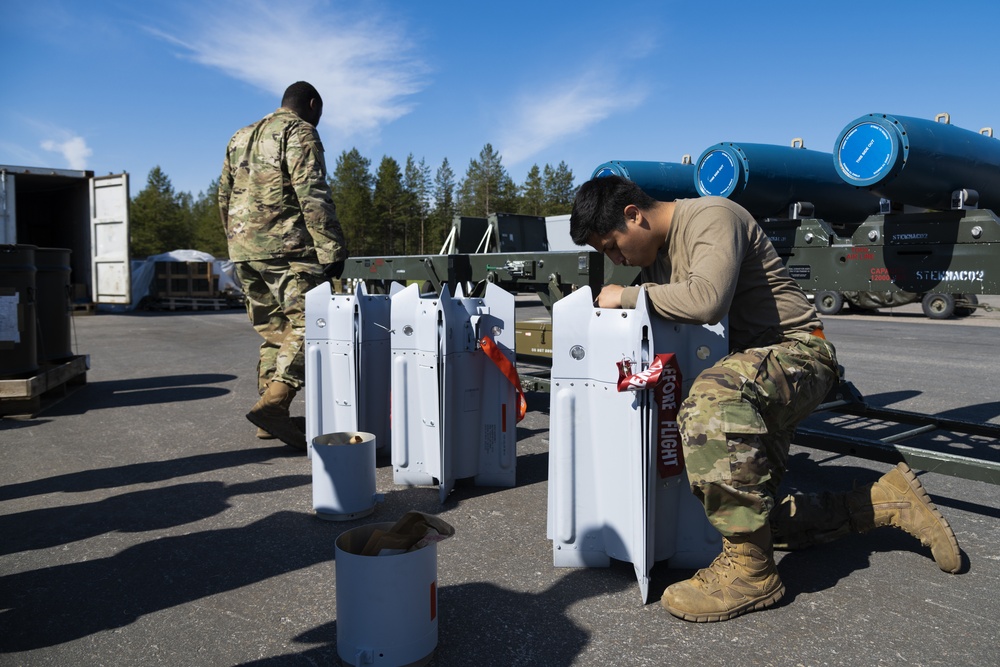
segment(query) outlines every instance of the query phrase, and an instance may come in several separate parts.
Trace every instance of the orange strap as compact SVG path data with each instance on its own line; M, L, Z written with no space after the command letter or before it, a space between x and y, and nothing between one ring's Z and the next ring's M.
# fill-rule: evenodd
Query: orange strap
M519 422L525 417L527 408L526 401L516 368L497 346L492 339L487 336L483 336L479 342L482 349L488 357L498 368L515 388L517 392L518 407L517 414L517 422Z
M825 340L825 336L822 330L823 329L816 328L810 333L814 336Z

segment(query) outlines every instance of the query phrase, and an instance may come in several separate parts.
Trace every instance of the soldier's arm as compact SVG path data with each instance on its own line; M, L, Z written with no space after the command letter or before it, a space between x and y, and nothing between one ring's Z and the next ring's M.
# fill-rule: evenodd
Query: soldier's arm
M313 240L318 262L327 265L348 258L343 232L336 211L327 177L322 145L315 129L308 124L299 124L291 129L286 150L286 158L291 184L297 195L306 226Z
M665 284L644 282L650 304L654 312L671 321L690 324L716 324L728 313L735 293L742 258L746 252L744 235L740 233L740 221L727 210L713 210L702 212L676 235L673 241L685 247L689 256L689 274L685 279ZM621 291L621 306L627 308L635 308L640 287L627 287Z
M227 146L226 152L219 182L218 191L218 203L220 216L224 231L228 232L228 219L229 205L232 191L233 181L232 170L230 160L229 147Z

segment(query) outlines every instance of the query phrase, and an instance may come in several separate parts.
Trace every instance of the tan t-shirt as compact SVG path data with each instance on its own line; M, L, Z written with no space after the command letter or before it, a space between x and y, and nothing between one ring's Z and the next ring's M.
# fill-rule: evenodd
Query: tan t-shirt
M748 212L727 199L718 196L677 200L666 241L653 265L642 269L640 277L646 287L652 310L669 320L689 324L714 324L729 315L730 347L733 351L769 345L780 341L785 333L794 331L808 333L823 326L815 310L800 287L789 275L767 236ZM635 308L639 287L627 287L622 294L622 307Z

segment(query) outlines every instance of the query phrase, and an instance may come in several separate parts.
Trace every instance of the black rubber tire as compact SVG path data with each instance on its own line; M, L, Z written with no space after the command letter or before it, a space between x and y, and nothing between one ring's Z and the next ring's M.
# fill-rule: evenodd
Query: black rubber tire
M930 319L941 320L952 318L955 314L955 300L953 295L942 293L928 293L923 297L922 304L924 315Z
M817 312L823 315L835 315L840 313L844 305L844 299L841 293L834 291L819 291L814 298L814 304Z

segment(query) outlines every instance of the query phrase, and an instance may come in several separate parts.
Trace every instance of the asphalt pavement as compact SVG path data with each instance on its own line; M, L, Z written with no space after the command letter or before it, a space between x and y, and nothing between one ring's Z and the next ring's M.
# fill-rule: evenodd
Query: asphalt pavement
M442 505L436 488L395 486L389 460L379 459L376 486L385 499L368 518L345 522L320 521L312 511L310 459L272 441L259 441L243 415L256 399L254 361L258 340L241 311L103 314L73 320L75 350L91 357L87 384L32 418L0 418L0 665L329 665L338 663L334 540L343 530L377 521L393 521L412 508L437 515L455 527L456 535L438 546L438 644L430 665L827 665L1000 665L995 626L1000 616L1000 495L996 486L927 472L919 477L954 528L963 551L964 570L955 576L940 571L917 540L887 528L818 548L780 555L779 570L788 592L777 607L722 623L692 624L671 617L657 603L662 589L692 572L654 567L651 603L642 602L631 563L613 562L609 568L555 569L546 529L548 457L548 395L530 394L528 415L518 426L517 484L512 488L478 487L463 481ZM828 326L852 380L877 402L930 413L970 410L992 422L1000 413L996 384L999 348L996 311L944 323L898 314L831 318ZM795 446L786 483L799 490L847 489L877 478L887 465ZM961 331L985 347L957 370L941 349ZM996 453L998 443L971 438L950 445ZM293 405L293 414L304 414L301 395ZM944 356L937 366L920 361ZM891 330L878 323L891 316Z

